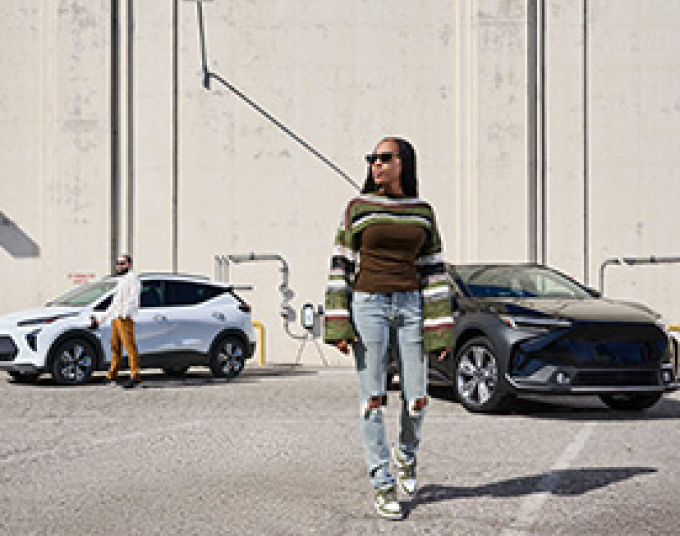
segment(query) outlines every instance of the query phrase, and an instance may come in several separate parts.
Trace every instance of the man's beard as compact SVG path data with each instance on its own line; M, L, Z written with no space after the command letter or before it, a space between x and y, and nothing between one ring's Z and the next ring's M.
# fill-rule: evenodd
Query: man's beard
M127 267L123 269L116 269L115 274L115 275L120 276L124 275L128 273L130 268L128 267Z

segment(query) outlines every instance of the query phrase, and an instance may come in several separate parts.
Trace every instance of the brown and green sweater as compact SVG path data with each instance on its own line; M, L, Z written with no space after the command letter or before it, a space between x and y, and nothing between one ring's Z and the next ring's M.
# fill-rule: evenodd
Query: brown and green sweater
M331 268L325 296L325 314L324 341L331 344L343 339L353 339L356 335L352 322L350 311L351 296L359 274L362 231L374 224L401 225L411 227L416 224L425 230L425 240L416 257L415 261L423 303L424 351L432 351L451 347L453 322L451 307L449 280L443 259L440 239L433 210L428 203L417 198L390 198L373 194L363 194L351 200L346 208L343 220L337 232L332 255Z

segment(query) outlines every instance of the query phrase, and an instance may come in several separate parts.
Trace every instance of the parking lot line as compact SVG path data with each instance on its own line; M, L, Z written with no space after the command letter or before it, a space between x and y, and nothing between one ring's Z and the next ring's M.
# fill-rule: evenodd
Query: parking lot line
M590 422L583 425L580 431L562 452L548 472L537 484L535 493L529 494L521 503L517 516L512 525L502 532L501 536L527 536L531 527L539 516L541 509L558 485L562 471L569 468L584 447L597 423Z

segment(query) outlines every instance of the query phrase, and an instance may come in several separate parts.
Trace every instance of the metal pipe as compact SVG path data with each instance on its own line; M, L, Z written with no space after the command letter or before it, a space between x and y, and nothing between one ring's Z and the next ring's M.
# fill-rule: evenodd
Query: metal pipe
M174 0L173 7L172 66L172 177L171 209L172 231L172 269L173 273L178 273L179 221L178 206L179 202L178 198L179 180L179 4L179 0Z
M263 261L279 261L282 265L280 269L282 276L282 282L280 286L280 291L290 290L288 285L289 277L289 266L286 260L280 254L259 254L252 253L248 254L228 255L227 257L230 262L237 263Z
M111 69L110 92L110 128L111 132L110 145L111 154L110 175L110 265L114 264L119 254L119 221L120 199L120 90L120 28L119 24L120 12L119 0L113 0L111 7Z
M589 283L590 275L590 188L589 165L589 95L588 91L589 79L589 56L588 51L589 47L588 16L588 0L583 0L583 116L583 226L583 259L584 281L586 285Z
M528 212L528 259L532 262L538 262L538 197L537 193L538 175L538 69L538 9L537 0L529 0L528 7L527 74L528 78L527 91L527 117L528 179L527 198Z
M631 266L644 265L667 264L680 263L680 257L663 257L652 256L648 257L619 257L606 259L600 266L600 283L599 288L601 293L604 294L604 273L607 266L614 265L624 265Z
M262 254L251 253L243 254L227 255L227 259L233 263L237 263L265 261L277 261L281 263L280 269L282 280L279 289L282 295L281 311L280 312L283 322L285 332L292 338L299 340L303 340L307 338L308 334L300 335L293 333L290 329L290 322L295 313L289 303L295 294L289 286L289 266L287 261L280 254Z
M197 5L197 12L199 35L199 40L201 51L201 62L202 84L205 89L210 89L210 80L213 79L218 82L290 137L300 145L319 159L339 175L352 186L359 191L362 188L346 173L337 165L297 134L257 103L238 89L232 84L217 73L210 71L208 64L208 55L205 34L205 29L203 20L202 1L198 0Z
M134 12L134 0L128 0L127 7L127 30L126 34L127 40L127 57L126 86L127 100L127 138L126 142L127 152L127 253L134 256L134 230L135 220L134 216L135 202L135 161L134 112L134 31L135 27Z

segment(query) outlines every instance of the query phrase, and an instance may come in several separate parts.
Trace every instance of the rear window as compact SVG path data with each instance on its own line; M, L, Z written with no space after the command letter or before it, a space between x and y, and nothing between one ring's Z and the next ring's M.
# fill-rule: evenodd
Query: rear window
M218 287L206 284L177 281L165 281L165 306L187 306L194 305L208 301L227 292L227 288Z

